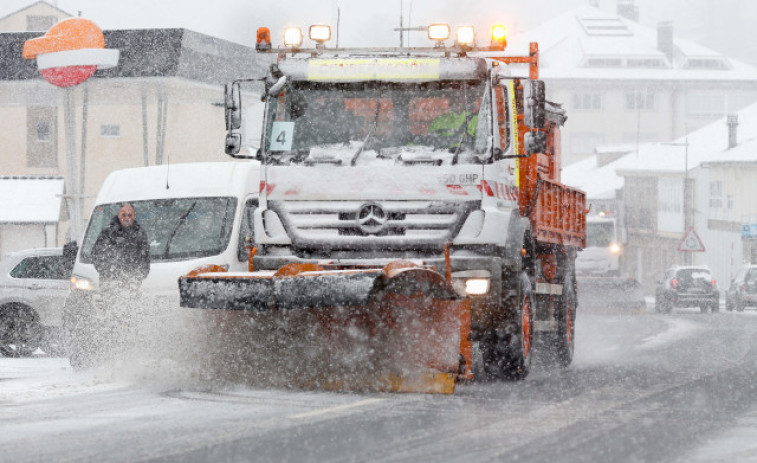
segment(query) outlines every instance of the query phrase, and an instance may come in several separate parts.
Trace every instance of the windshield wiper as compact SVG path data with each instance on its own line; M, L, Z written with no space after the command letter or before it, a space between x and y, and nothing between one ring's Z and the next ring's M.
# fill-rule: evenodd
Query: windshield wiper
M176 235L180 227L185 223L188 216L193 210L197 204L197 201L194 201L188 209L178 220L178 222L171 232L166 242L166 246L165 251L163 257L168 258L170 247L171 242Z
M376 101L377 104L373 123L369 131L362 144L352 158L350 164L351 166L355 166L358 158L363 151L367 144L372 138L377 128L378 120L380 112L380 107L383 90L381 90Z

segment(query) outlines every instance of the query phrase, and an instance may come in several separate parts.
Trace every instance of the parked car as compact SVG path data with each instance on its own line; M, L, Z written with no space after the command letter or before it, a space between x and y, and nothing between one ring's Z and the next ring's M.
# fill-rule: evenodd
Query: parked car
M63 305L70 288L70 279L75 251L64 253L64 248L40 248L8 253L0 261L0 353L7 356L29 356L41 347L49 354L55 353L62 320Z
M712 276L711 270L705 266L674 266L667 270L663 279L659 281L655 293L655 308L656 312L670 313L673 308L699 307L703 314L709 309L716 313L719 309L719 291L715 280Z
M737 311L743 311L745 307L757 307L757 265L753 264L747 264L741 267L733 279L726 293L726 310L730 311L735 309Z

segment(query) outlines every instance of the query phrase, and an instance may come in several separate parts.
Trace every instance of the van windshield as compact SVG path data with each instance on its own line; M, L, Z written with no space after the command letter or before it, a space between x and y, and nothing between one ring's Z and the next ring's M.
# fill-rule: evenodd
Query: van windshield
M152 262L178 261L220 254L227 248L232 230L236 199L232 197L214 197L210 198L190 198L160 199L131 202L137 213L136 221L146 231L150 245L150 256ZM82 262L91 263L91 255L95 242L101 231L111 223L120 208L121 203L97 205L89 221L82 245Z

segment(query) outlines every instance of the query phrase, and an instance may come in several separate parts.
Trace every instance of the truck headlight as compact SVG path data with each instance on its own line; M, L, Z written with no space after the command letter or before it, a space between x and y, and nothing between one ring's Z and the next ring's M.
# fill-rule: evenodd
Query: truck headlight
M94 286L93 282L89 279L84 277L78 276L72 276L70 279L70 287L71 291L90 291L94 290Z
M452 285L456 292L461 296L482 296L489 293L491 286L491 276L489 271L483 270L470 270L466 271L458 271L452 273Z
M465 280L465 291L467 295L485 295L489 292L490 282L489 278L471 278Z

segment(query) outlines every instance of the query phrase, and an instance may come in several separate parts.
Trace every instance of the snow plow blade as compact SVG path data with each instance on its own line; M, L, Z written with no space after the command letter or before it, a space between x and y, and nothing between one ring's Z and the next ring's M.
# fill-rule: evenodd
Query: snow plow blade
M209 309L208 316L217 327L218 349L245 353L243 361L236 357L236 368L269 384L272 377L280 377L271 384L333 390L368 390L451 394L457 381L471 378L470 304L467 298L460 297L445 278L431 268L404 261L394 261L385 266L346 266L303 264L289 264L275 272L229 273L199 269L179 279L181 307Z
M642 287L636 280L630 278L616 277L579 277L577 279L580 309L595 313L622 314L639 314L646 312L646 304Z

